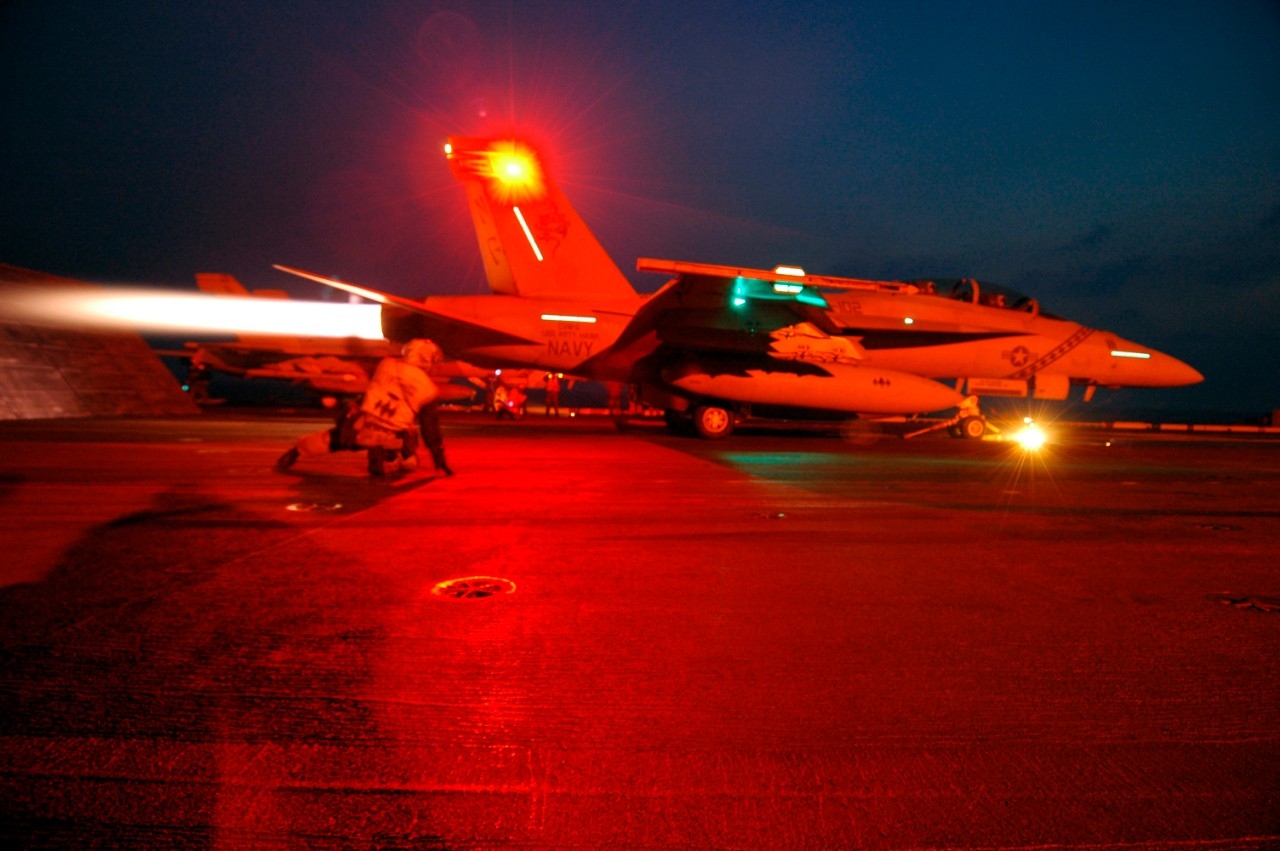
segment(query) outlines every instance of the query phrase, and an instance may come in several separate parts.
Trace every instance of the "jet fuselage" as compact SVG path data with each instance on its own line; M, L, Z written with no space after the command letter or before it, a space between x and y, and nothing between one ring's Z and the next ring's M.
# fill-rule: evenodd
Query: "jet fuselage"
M383 331L390 340L429 337L454 357L484 366L533 368L637 386L644 401L667 412L669 423L691 418L703 436L724 436L735 416L754 405L850 413L911 414L941 411L961 405L962 393L1065 399L1072 385L1153 387L1195 383L1201 375L1176 359L1109 334L1041 313L1034 300L1008 297L969 279L940 287L936 282L880 282L806 275L801 269L781 267L771 271L641 258L638 269L668 274L668 283L651 296L639 296L545 170L536 152L519 140L452 137L444 149L450 170L463 183L492 296L433 296L412 300L284 269L383 302Z
M874 366L932 379L971 379L987 393L1062 398L1069 385L1168 387L1200 381L1199 373L1173 357L1106 332L1027 309L994 307L926 293L825 292L827 333L798 354L758 336L755 348L778 359ZM644 298L591 301L494 296L432 296L424 300L415 335L431 337L466 361L487 366L516 366L551 370L602 380L631 381L633 364L663 342L694 352L720 332L751 343L751 320L726 310L709 311L705 323L682 319L679 332L661 323L653 334L629 342L629 353L619 351L619 339L645 303Z

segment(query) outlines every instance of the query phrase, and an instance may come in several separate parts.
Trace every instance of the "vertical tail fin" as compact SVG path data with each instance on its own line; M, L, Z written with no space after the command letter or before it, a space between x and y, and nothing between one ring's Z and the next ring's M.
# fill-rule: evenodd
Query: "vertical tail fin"
M534 150L520 141L455 137L449 139L445 151L454 175L465 186L490 288L496 293L533 297L575 299L634 298L634 289L548 175Z
M248 290L232 275L220 273L197 273L195 277L199 289L204 292L212 294L235 295L248 296Z
M234 276L223 273L196 273L195 277L198 288L203 292L214 295L247 296L274 299L289 299L288 293L282 290L272 289L256 289L251 292L240 283Z

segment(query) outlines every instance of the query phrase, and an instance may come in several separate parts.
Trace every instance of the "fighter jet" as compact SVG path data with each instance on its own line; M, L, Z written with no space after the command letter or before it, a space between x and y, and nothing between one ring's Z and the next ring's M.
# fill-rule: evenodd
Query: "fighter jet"
M383 303L382 329L390 340L431 337L451 356L485 366L518 366L562 372L575 377L633 384L642 402L665 411L668 425L710 438L726 437L742 416L821 412L846 415L922 414L956 407L963 393L1065 399L1070 387L1167 387L1199 382L1202 375L1169 355L1043 312L1035 300L972 281L876 281L811 275L792 265L767 270L641 258L637 269L672 276L655 294L638 294L546 172L533 148L520 141L453 137L444 148L451 171L465 188L492 295L403 298L281 266L275 267Z
M356 395L364 392L375 367L382 358L398 353L404 342L356 337L327 337L289 336L240 333L234 342L186 342L183 351L163 352L167 355L188 358L192 364L241 378L284 380L319 394L333 396ZM471 398L490 372L459 361L447 361L433 366L432 377L438 381L442 399L448 401L461 401ZM257 289L250 291L233 276L221 273L197 273L197 287L206 294L288 300L288 294L281 290ZM471 388L449 383L451 378L464 378L474 383Z

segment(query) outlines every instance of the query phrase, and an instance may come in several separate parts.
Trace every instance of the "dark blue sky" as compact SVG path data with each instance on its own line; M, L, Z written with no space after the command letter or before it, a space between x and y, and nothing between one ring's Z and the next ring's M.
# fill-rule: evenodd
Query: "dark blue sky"
M195 271L230 271L249 285L317 294L269 269L277 261L410 295L485 291L461 189L450 179L440 149L446 135L522 131L539 141L560 184L625 271L642 255L745 265L803 264L810 271L867 277L969 276L993 280L1035 295L1051 310L1168 351L1207 374L1201 387L1125 397L1168 408L1268 411L1280 403L1280 5L1270 0L1107 2L672 3L478 2L474 3L42 2L5 3L0 14L2 136L0 261L78 277L192 286ZM632 274L643 289L662 281Z

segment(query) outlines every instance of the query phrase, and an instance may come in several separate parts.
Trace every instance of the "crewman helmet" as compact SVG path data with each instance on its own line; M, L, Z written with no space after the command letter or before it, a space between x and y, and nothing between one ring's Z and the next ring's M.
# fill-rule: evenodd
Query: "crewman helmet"
M414 339L405 345L402 351L402 357L407 363L424 368L428 368L443 359L442 351L434 342L428 339Z

